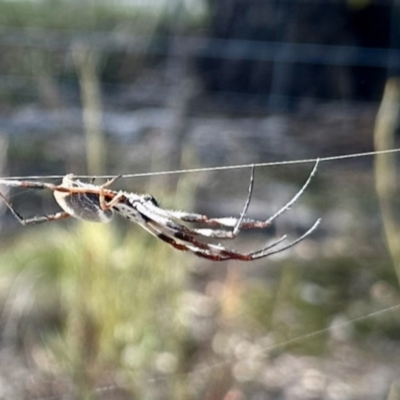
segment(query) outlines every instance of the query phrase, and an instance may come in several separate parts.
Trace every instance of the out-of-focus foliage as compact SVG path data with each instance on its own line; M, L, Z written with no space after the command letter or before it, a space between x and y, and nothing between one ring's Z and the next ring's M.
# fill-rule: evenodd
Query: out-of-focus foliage
M13 1L1 0L0 5L0 25L3 29L7 27L11 28L44 29L56 29L72 31L99 30L115 30L115 32L154 33L154 28L166 30L172 30L172 23L176 29L177 16L183 27L195 26L202 22L207 15L207 3L203 0L196 1L182 0L167 1L163 0L151 1L132 1L72 0L41 0L37 1L21 0Z
M137 393L146 390L142 383L154 373L176 374L181 358L181 344L185 335L185 329L179 317L184 290L185 272L180 255L171 253L166 245L158 248L158 243L143 231L121 236L113 227L93 224L80 224L74 228L66 229L55 227L25 233L7 252L3 247L0 262L5 275L7 271L30 278L14 282L17 291L31 292L30 306L22 310L18 324L24 325L24 320L38 318L37 323L22 333L22 341L30 335L41 336L46 349L47 361L40 364L44 372L52 373L51 366L54 362L63 367L79 390L90 390L91 382L111 370L115 380L119 372L129 376L131 390ZM160 357L169 360L167 366L162 365L157 370L157 361Z

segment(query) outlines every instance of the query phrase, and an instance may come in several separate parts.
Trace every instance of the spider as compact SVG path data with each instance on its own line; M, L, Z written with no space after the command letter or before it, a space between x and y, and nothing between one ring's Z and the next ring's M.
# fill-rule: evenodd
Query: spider
M189 251L200 257L216 261L232 260L251 261L279 253L292 247L307 237L315 230L319 223L319 219L301 236L285 245L278 246L287 238L286 234L260 250L244 253L216 244L209 243L209 239L235 239L242 229L260 229L269 227L275 220L292 206L303 193L309 184L317 169L318 160L304 185L292 199L265 221L251 219L246 217L247 211L251 200L254 183L254 166L252 167L247 199L239 217L233 217L211 218L205 215L161 208L155 198L148 194L139 194L123 191L116 191L109 188L120 176L114 178L101 185L81 182L71 174L65 176L60 185L36 181L12 180L0 179L0 184L13 187L40 189L48 189L52 191L56 201L63 211L56 214L23 218L0 191L0 196L15 218L23 225L60 220L71 216L85 221L102 222L108 222L112 219L114 212L139 225L151 234L179 250L184 251ZM191 229L186 225L195 225Z

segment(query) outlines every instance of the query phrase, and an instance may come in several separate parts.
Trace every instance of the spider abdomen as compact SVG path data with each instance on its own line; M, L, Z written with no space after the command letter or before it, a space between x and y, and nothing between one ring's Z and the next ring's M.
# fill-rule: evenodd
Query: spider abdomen
M90 193L67 193L58 191L54 191L54 197L61 208L75 218L93 222L101 222L103 223L111 221L113 214L112 209L104 210L100 207L99 195Z

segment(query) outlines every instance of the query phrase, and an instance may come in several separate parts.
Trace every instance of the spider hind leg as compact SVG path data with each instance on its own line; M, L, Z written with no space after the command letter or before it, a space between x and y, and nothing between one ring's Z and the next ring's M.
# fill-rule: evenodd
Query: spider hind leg
M25 218L20 215L2 193L0 191L0 196L14 217L18 220L21 225L25 226L38 223L55 221L61 219L70 217L70 214L63 212L59 212L54 214L41 216L36 216L28 218Z

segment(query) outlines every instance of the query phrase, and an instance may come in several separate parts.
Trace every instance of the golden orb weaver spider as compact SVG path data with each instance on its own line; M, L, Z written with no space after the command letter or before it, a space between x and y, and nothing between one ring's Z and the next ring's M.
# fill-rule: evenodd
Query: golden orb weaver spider
M284 245L278 246L286 239L285 235L261 249L247 253L242 253L218 244L209 243L207 239L235 239L242 229L261 229L269 227L273 222L293 205L304 192L316 172L318 164L318 159L306 182L292 199L265 221L251 219L246 217L247 212L252 196L254 181L254 165L252 169L248 194L243 211L239 217L231 217L211 218L205 215L161 208L156 200L150 194L139 194L123 191L115 191L107 188L120 177L113 178L102 185L81 182L71 174L65 176L60 185L36 181L14 180L0 179L0 184L13 187L51 190L57 202L63 211L52 215L37 216L29 218L23 218L0 191L0 196L16 219L23 225L60 220L71 216L82 220L96 222L109 222L112 218L114 212L139 225L151 234L181 251L189 251L200 257L216 261L232 260L250 261L270 256L288 249L305 239L315 230L319 223L319 219L301 236ZM204 227L188 228L193 224Z

